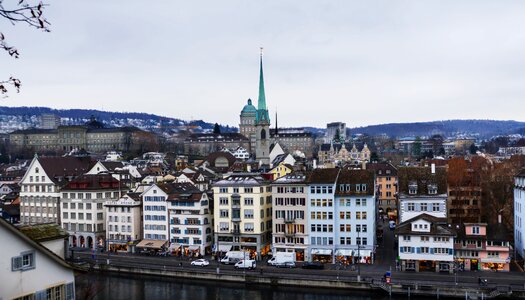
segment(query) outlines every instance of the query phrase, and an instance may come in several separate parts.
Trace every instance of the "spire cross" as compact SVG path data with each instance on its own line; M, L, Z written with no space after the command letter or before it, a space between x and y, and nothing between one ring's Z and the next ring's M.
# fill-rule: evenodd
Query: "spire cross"
M263 47L260 47L260 55L262 58L263 54Z

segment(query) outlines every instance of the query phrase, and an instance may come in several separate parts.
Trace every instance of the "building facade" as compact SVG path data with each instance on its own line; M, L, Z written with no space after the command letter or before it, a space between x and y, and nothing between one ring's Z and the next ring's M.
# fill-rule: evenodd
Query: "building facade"
M120 198L120 193L119 189L120 183L109 174L99 175L81 175L67 184L61 191L61 205L62 213L61 217L62 227L70 234L70 245L74 247L93 248L106 248L106 211L104 207L105 202L111 200L116 200Z
M351 145L347 143L339 144L329 143L331 144L324 144L320 145L318 153L319 163L322 164L342 164L361 165L370 162L371 153L366 144L364 144L362 149L359 151L355 145L349 146Z
M371 163L367 164L366 168L375 172L376 179L377 193L378 204L389 218L397 219L397 208L398 182L397 170L392 164L388 163Z
M336 143L341 143L345 141L346 141L346 123L340 122L333 122L327 124L327 128L325 138L325 143L329 144L333 142Z
M219 251L240 250L246 250L250 251L251 256L260 259L270 251L272 224L272 204L271 187L268 181L258 174L250 173L235 173L213 184L215 232L216 232L215 243L219 245L216 249Z
M142 206L140 194L136 193L129 193L117 199L105 201L104 205L106 212L106 233L107 249L110 251L118 251L134 253L135 251L135 245L141 240L143 235L142 212Z
M283 252L291 252L295 253L296 261L309 261L308 247L309 239L308 212L306 202L307 198L308 188L305 175L297 173L292 173L279 178L272 183L272 217L273 215L272 253Z
M89 158L63 157L39 157L35 156L31 162L24 176L20 182L21 189L20 194L21 201L20 206L21 223L26 224L48 223L51 222L61 225L60 190L65 184L88 170L92 162Z
M514 242L515 248L518 254L523 258L525 257L525 169L519 172L514 178Z

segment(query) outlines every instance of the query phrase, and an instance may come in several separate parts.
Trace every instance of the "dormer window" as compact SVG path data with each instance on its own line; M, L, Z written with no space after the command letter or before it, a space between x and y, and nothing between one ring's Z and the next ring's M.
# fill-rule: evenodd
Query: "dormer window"
M366 192L367 188L367 185L366 184L362 184L361 186L361 190L362 192Z
M478 226L473 226L472 229L472 234L475 235L479 235L480 233L480 227Z
M386 170L386 174L391 174L391 171L390 170Z
M435 184L429 184L428 187L428 194L433 195L437 194L437 185Z
M417 182L412 182L410 183L409 184L409 194L412 195L413 195L417 194L417 188L418 190Z
M358 184L356 184L356 192L360 192L361 190L361 186Z
M35 168L35 173L39 173L39 168L37 168L39 167Z

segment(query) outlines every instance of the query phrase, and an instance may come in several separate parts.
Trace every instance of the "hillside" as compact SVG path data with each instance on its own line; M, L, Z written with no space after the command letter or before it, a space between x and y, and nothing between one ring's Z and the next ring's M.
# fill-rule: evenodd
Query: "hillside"
M350 130L352 134L359 134L378 135L385 134L391 137L414 136L430 136L434 134L440 134L447 137L458 136L476 136L482 138L489 138L496 135L503 135L519 133L525 131L525 122L511 121L483 120L447 120L445 121L422 122L412 123L394 123L352 128Z

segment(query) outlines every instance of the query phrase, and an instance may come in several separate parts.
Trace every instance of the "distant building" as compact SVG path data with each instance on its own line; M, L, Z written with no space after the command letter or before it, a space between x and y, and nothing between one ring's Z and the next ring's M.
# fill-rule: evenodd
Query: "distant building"
M57 129L59 125L60 127L61 122L61 118L59 116L52 114L44 114L40 115L40 128L43 129Z
M85 125L65 126L59 126L55 129L36 129L18 130L10 133L10 144L13 151L18 151L26 149L39 153L52 152L57 152L62 153L71 151L75 149L83 149L89 152L99 153L103 153L107 151L143 151L147 149L154 149L159 145L155 134L143 131L135 127L105 128L102 123L93 119Z
M142 238L143 234L142 205L140 195L139 193L129 193L117 199L111 199L104 202L104 205L106 213L106 233L107 249L110 251L121 251L133 253L135 252L135 247Z
M329 144L322 144L319 149L318 156L319 160L319 164L334 164L338 163L343 164L349 164L353 165L360 166L364 163L370 162L371 153L366 144L365 143L360 151L356 148L355 144L351 145L348 143L339 144L335 143L331 143Z
M342 143L347 140L345 139L347 138L346 133L346 123L340 122L331 122L333 123L328 123L327 126L325 138L325 143L329 144L330 143L334 142L335 143Z
M245 149L250 149L250 139L241 134L237 133L223 133L219 134L209 133L201 133L197 134L192 134L185 139L183 143L184 147L184 152L188 154L200 156L206 156L225 148L231 149L235 149L238 147L242 147Z
M366 165L366 169L374 171L376 176L376 184L378 188L377 193L377 197L379 201L379 205L389 217L393 217L397 218L397 207L398 183L398 179L397 170L392 164L388 163L371 163Z
M315 147L315 140L314 135L310 132L305 131L304 128L277 128L275 129L270 129L270 134L271 140L274 145L278 143L289 153L293 153L296 151L302 152L307 157L311 158L313 155Z

